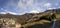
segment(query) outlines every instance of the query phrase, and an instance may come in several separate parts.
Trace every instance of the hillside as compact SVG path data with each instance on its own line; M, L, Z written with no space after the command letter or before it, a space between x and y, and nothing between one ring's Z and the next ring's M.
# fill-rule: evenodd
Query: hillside
M21 23L21 24L28 20L33 16L37 14L33 14L31 13L29 14L27 13L23 15L15 15L8 13L6 14L0 14L0 18L16 18L17 22Z
M12 19L15 19L15 21L22 25L22 27L24 27L24 28L32 28L33 27L34 28L35 25L37 25L37 27L39 27L40 28L39 26L41 26L41 28L45 28L46 27L46 28L51 28L53 23L53 20L54 18L59 19L60 18L60 9L52 9L52 10L46 10L45 12L42 12L42 13L27 13L23 15L13 15L13 14L9 14L8 12L7 14L0 14L0 20L1 18L8 18L11 19L12 18ZM57 25L59 21L57 20ZM57 26L58 27L58 25ZM48 27L47 27L48 26ZM36 28L36 27L35 28Z
M59 20L60 17L60 9L53 9L53 10L48 10L42 13L40 13L32 17L29 21L27 21L28 23L22 26L25 26L29 28L36 28L34 25L36 25L36 24L43 24L42 27L45 28L45 26L46 26L46 28L51 28L53 24L52 24L53 23L53 20L55 18L57 19L57 22L59 22L58 20ZM49 25L50 27L47 27L48 24L51 24ZM37 25L37 27L41 28L39 26L41 25L38 26L38 25ZM51 19L50 17L52 17ZM57 25L58 28L58 25ZM46 25L45 24L46 23ZM55 15L55 16L54 16ZM58 24L58 23L57 23ZM33 26L32 26L33 25ZM45 25L45 26L44 26ZM29 26L29 27L28 26ZM31 26L31 27L30 26Z

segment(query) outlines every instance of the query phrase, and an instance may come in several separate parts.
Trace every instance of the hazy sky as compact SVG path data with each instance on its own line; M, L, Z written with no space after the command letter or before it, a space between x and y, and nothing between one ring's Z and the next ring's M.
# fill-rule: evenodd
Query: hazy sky
M15 14L23 14L27 12L37 12L35 13L46 11L44 10L55 8L53 9L58 8L60 8L60 0L0 0L0 13L6 13L7 12Z

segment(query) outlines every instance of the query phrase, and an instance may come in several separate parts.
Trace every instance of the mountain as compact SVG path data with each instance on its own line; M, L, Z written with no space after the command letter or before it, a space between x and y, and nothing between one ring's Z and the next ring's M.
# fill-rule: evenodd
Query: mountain
M51 9L51 10L46 10L45 12L39 13L38 14L33 16L31 19L27 21L28 23L24 25L23 25L24 27L28 27L28 28L38 28L39 27L39 28L45 28L46 27L46 28L52 28L53 22L54 19L57 19L57 24L60 24L58 22L60 22L58 20L60 20L59 18L60 18L60 9ZM35 27L35 25L38 25ZM57 28L59 25L57 25ZM46 26L49 26L49 27ZM48 25L48 24L50 24ZM42 26L40 27L40 26ZM43 24L43 25L42 24ZM46 24L46 25L45 25Z
M42 26L46 27L45 26L47 27L48 24L50 24L50 28L53 22L53 18L55 18L59 19L60 17L60 9L52 9L50 10L46 10L45 12L39 13L27 13L23 15L14 15L9 13L5 14L0 14L0 19L3 18L7 18L12 19L10 18L15 19L17 20L15 21L19 23L23 26L21 27L28 27L33 26L37 24L43 25L41 26L44 27ZM58 20L57 22L59 22ZM45 24L46 24L47 25L45 25Z
M27 13L23 15L15 15L8 13L4 14L0 14L0 18L16 18L17 22L21 23L22 24L26 22L24 21L27 21L35 15L37 14L33 13L35 14L31 13Z

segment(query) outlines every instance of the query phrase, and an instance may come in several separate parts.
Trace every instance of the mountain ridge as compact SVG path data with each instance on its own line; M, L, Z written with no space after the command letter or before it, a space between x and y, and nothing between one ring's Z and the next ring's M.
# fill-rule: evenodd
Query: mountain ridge
M27 27L32 25L35 25L35 24L45 24L45 23L51 23L52 21L51 21L51 18L48 17L52 17L53 14L55 14L55 15L58 20L60 18L60 9L52 9L52 10L47 10L41 13L27 13L23 15L13 15L13 14L9 14L8 12L7 14L0 14L0 18L16 18L16 20L18 23L22 24L23 27L25 27L25 26ZM31 25L28 25L28 24L31 24ZM42 17L44 17L42 18ZM53 16L54 17L54 16ZM43 19L44 18L44 19Z

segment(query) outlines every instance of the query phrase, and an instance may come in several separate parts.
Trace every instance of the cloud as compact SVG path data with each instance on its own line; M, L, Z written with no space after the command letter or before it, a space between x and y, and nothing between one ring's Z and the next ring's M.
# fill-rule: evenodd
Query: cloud
M7 14L4 12L0 12L0 14Z
M56 9L58 8L48 8L48 10Z
M42 0L37 1L39 0L19 0L18 5L18 9L19 7L18 11L24 10L26 11L33 10L33 7L36 11L37 10L40 9L38 10L42 9L39 7L44 5L41 4L43 4L47 1L40 2L38 2ZM37 8L38 9L36 9L36 8ZM25 11L23 11L23 12L24 12Z
M0 14L5 14L9 13L15 15L19 15L17 13L11 12L0 12Z
M27 9L32 6L33 2L33 0L19 0L18 5L19 8L22 9Z
M45 5L48 4L49 5L49 3L46 3L47 0L46 1L43 1L43 0L20 0L16 4L13 0L10 1L7 3L7 5L2 8L7 9L5 11L8 11L8 10L11 11L11 10L16 10L14 12L20 12L21 13L22 12L22 13L25 13L28 12L28 11L33 10L35 9L36 10L38 11L41 12L41 8L40 8L41 6L45 7L42 4L45 4ZM40 1L42 1L41 3ZM45 3L46 3L46 4ZM34 8L34 9L33 8ZM44 10L43 11L44 11Z
M6 12L12 14L17 15L17 13L11 12Z
M20 0L17 3L16 0L10 0L9 2L6 3L6 7L4 3L4 7L3 7L5 11L8 11L9 12L9 11L12 12L12 9L16 13L16 12L19 12L19 14L23 14L29 11L31 11L31 12L42 12L45 11L46 9L52 9L51 7L55 8L52 5L53 5L53 3L54 3L54 6L56 5L57 7L59 3L58 2L59 2L59 0L54 0L52 1L52 0L49 0L49 1L48 0ZM10 10L8 11L8 10ZM15 2L14 1L15 1ZM54 2L53 2L54 1ZM55 3L56 3L56 4ZM58 4L57 3L58 3ZM3 9L2 9L3 10ZM31 11L32 10L32 11Z
M45 3L44 6L47 7L51 7L51 3Z
M39 13L39 11L35 10L33 10L29 12L27 13Z
M3 9L5 8L1 8L1 10L5 11L4 12L0 12L0 14L5 14L9 13L15 15L16 15L18 14L13 12Z
M4 10L2 7L1 10Z
M18 2L17 1L19 0L9 0L8 2L6 1L7 2L3 4L7 4L2 7L4 10L9 10L10 11L15 10L16 12L18 7L17 6Z

